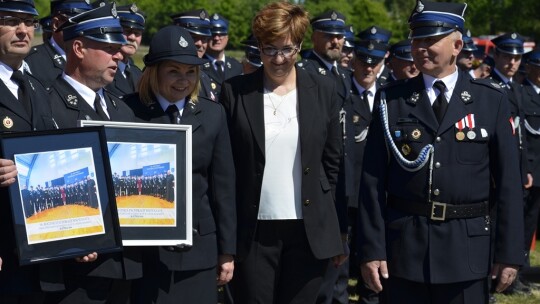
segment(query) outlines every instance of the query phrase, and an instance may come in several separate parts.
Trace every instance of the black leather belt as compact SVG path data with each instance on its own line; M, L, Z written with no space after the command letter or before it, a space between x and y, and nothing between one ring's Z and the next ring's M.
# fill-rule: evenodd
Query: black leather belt
M445 203L434 201L430 203L422 203L415 201L406 200L391 196L388 197L388 206L392 208L403 212L427 217L435 221L443 221L447 219L456 219L480 217L489 215L489 202L485 201L471 204L460 204L458 205Z

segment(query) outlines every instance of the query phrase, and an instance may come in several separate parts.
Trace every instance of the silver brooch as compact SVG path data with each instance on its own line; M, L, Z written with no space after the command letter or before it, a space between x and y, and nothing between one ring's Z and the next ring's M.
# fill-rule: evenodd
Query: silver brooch
M76 95L71 95L71 94L66 96L66 99L69 104L73 106L77 106L78 102L78 99Z
M468 91L463 91L461 94L461 98L465 103L469 103L470 102L472 97L469 93Z

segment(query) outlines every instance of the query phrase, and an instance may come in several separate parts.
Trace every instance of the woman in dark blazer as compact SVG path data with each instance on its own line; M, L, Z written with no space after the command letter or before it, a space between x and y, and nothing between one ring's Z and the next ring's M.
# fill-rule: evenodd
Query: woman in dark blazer
M199 78L200 72L199 65L206 61L197 57L197 52L190 34L183 28L174 25L162 28L152 39L149 52L144 58L146 67L140 80L138 93L127 97L126 102L133 110L137 117L146 122L167 124L172 123L188 124L192 126L192 176L193 244L192 248L170 247L143 247L143 278L133 284L131 299L133 303L217 303L217 284L225 284L231 279L234 266L233 258L236 246L235 178L231 147L224 109L221 105L197 96L200 86Z
M328 260L334 257L334 263L340 263L344 260L342 244L335 207L334 193L342 146L339 119L339 105L334 82L295 68L296 57L309 22L307 12L295 4L281 2L268 5L257 14L253 22L253 33L259 43L263 66L252 74L239 76L224 82L220 99L227 112L237 179L238 245L235 274L232 284L235 304L252 303L313 303L317 295Z

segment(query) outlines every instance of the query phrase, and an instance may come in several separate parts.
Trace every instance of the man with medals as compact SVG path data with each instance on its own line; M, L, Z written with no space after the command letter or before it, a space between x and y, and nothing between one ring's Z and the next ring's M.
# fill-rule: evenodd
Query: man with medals
M510 110L506 94L487 80L475 80L456 67L456 59L463 46L462 36L466 4L418 1L409 20L412 55L421 74L413 78L396 81L379 89L375 99L381 103L374 111L366 146L361 181L358 214L358 245L362 277L370 289L379 292L386 289L387 303L464 303L488 303L488 278L496 277L493 287L498 292L505 290L515 279L519 265L523 263L522 244L522 210L514 205L523 197L519 180L518 153L510 120ZM491 223L491 211L496 212L497 222Z

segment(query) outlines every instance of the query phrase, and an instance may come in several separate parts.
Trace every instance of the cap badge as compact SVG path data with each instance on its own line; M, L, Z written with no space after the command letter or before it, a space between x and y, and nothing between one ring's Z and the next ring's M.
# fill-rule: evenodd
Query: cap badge
M217 13L216 12L213 16L214 21L215 20L219 20L219 17Z
M512 39L516 39L517 37L516 33L512 33L511 36Z
M135 3L133 3L130 8L130 10L132 13L136 13L138 12L138 8Z
M468 91L463 91L461 94L461 99L462 99L464 103L468 103L470 102L472 97Z
M370 32L372 33L370 34L376 34L377 33L377 29L374 27L372 27Z
M416 9L415 9L417 13L421 13L424 9L424 4L420 1L418 1L417 4Z
M471 36L471 31L469 30L467 30L466 36L471 37L472 35Z
M355 33L354 32L352 24L349 28L349 30L351 33Z
M117 15L116 4L117 3L113 2L111 10L111 13L114 18L117 18Z
M365 62L368 64L372 64L373 62L373 58L369 57L366 57Z
M201 11L199 16L200 16L201 19L205 19L206 17L206 15L204 11Z
M331 20L335 21L336 19L337 21L337 16L336 12L333 11L331 15Z
M179 41L179 45L184 48L186 48L189 44L185 39L183 36L181 36Z
M13 126L13 121L10 117L6 116L3 120L3 126L8 129L12 128Z

